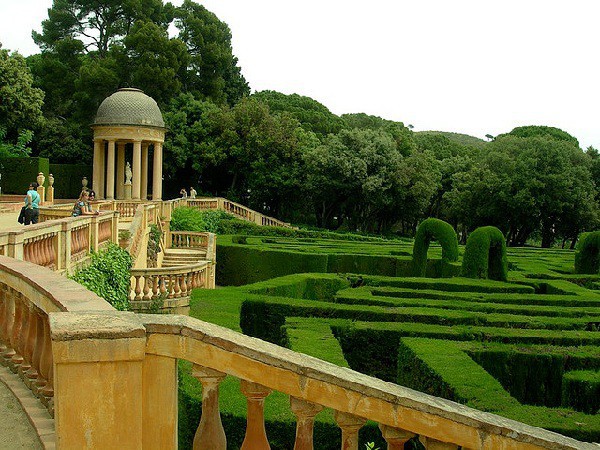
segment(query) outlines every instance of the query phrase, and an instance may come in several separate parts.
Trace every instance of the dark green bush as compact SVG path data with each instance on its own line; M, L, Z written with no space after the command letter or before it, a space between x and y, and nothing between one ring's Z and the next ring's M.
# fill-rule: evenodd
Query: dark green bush
M242 245L217 245L218 260L216 276L218 285L232 285L237 286L256 282L294 273L322 273L327 272L327 255L272 250Z
M206 225L203 219L204 215L202 211L196 209L184 207L174 208L171 219L170 226L171 231L182 231L201 232L206 231Z
M1 187L2 194L25 194L30 183L36 180L38 173L41 172L46 176L45 186L47 187L48 183L49 167L49 162L47 158L29 157L15 157L11 158L2 158L0 161L0 170L2 174Z
M563 406L570 407L578 411L584 412L588 414L596 414L600 413L600 371L573 371L565 373L563 378L562 393L562 400Z
M51 164L49 166L49 172L53 174L55 181L54 185L55 191L55 198L68 199L73 199L78 198L82 189L82 178L86 176L89 182L88 187L91 187L92 177L92 166L75 164Z
M76 272L70 277L104 299L119 310L128 310L130 306L129 298L130 286L130 270L132 266L132 259L129 253L125 250L116 245L111 243L106 249L92 255L92 260L89 266Z
M473 278L487 278L495 280L506 281L508 274L508 265L506 253L506 244L504 236L500 230L495 227L489 226L478 228L471 233L468 238L463 258L462 269L462 276Z
M581 234L575 255L575 273L582 274L598 274L600 270L600 231Z
M425 276L427 265L427 254L431 240L437 241L442 247L442 260L449 262L454 262L458 260L458 243L456 233L452 226L446 222L434 218L430 218L425 220L418 226L413 247L413 268L415 276Z

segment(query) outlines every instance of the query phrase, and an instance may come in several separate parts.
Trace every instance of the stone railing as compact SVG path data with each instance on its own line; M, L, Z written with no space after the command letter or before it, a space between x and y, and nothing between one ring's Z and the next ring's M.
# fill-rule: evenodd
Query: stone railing
M216 287L216 236L214 233L202 232L186 232L172 231L169 233L170 239L168 248L178 248L199 249L205 251L205 259L209 262L208 273L208 280L206 288L213 289Z
M220 210L228 212L238 218L255 223L262 226L269 226L293 228L290 224L262 214L238 203L219 197L211 198L181 199L186 201L187 206L203 210Z
M203 261L193 265L160 268L136 269L131 269L132 287L130 293L130 299L133 310L146 310L153 307L162 308L172 308L189 305L189 301L192 290L196 288L209 288L211 283L210 275L212 265L210 261Z
M289 395L291 410L297 418L295 449L312 449L314 416L323 408L331 408L342 433L340 449L358 449L358 430L368 420L378 422L389 449L401 449L406 441L417 435L427 450L482 449L590 449L598 447L556 434L389 383L210 324L184 316L133 315L114 312L108 322L106 314L86 313L51 313L50 318L55 369L55 413L58 442L69 448L148 448L175 449L177 445L177 359L187 360L193 364L192 374L202 383L202 416L194 440L194 449L225 450L227 443L219 412L219 383L228 375L241 379L241 391L248 401L247 425L242 449L268 449L269 445L264 423L264 400L273 390ZM98 405L102 404L102 414L98 414Z
M46 221L12 230L0 232L0 255L10 256L16 259L27 261L57 271L68 271L80 264L94 251L98 251L110 242L117 242L117 227L118 215L113 212L105 212L95 216L64 217Z
M597 449L597 445L582 442L383 381L193 318L175 315L149 315L115 311L110 305L72 281L29 263L0 256L0 362L11 367L54 412L57 448L177 449L178 359L193 363L192 373L202 384L202 416L194 440L194 449L225 450L226 439L219 412L219 384L227 374L241 380L241 392L247 398L248 409L245 439L242 449L269 449L264 422L264 400L273 390L289 395L291 410L297 418L295 449L313 449L312 434L315 415L323 408L331 408L341 431L340 448L357 450L358 432L367 419L378 422L389 449L402 449L406 441L417 435L427 450L474 449L480 450L507 449Z
M19 374L24 382L52 413L54 390L54 372L52 348L48 317L48 313L60 311L114 311L113 307L96 295L70 279L48 271L36 265L0 255L0 364L10 367L12 371Z

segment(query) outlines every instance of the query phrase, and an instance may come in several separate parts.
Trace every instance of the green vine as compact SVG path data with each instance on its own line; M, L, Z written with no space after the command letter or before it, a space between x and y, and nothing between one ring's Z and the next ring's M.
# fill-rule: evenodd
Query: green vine
M118 246L111 243L106 249L92 255L90 265L74 273L70 278L81 284L107 301L118 310L128 310L130 307L129 297L130 285L130 272L133 262L129 253Z
M160 253L160 239L162 234L160 230L156 224L151 224L150 229L148 242L147 249L147 267L157 267L158 253Z

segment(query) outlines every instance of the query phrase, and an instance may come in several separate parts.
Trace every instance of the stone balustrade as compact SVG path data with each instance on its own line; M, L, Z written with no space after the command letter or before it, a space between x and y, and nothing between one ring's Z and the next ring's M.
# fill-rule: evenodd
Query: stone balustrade
M210 277L212 264L208 261L204 261L197 264L182 266L144 269L131 269L131 284L130 299L133 310L142 310L151 308L154 302L160 301L162 308L171 308L189 305L189 300L192 290L196 288L210 288L211 281Z
M289 395L291 412L297 417L295 449L312 449L314 417L322 408L331 408L341 431L340 449L358 449L358 432L367 419L377 422L390 449L401 449L407 440L417 435L427 450L448 449L556 449L597 449L597 445L582 442L380 380L193 318L174 315L149 315L115 311L110 305L72 281L30 263L0 256L0 361L19 374L54 411L57 448L177 449L177 360L182 359L193 363L192 375L203 385L202 417L195 434L194 449L225 450L227 443L219 412L219 385L227 374L241 380L241 392L249 404L243 449L269 449L268 436L264 423L265 398L274 390Z
M0 232L0 255L10 256L16 259L28 261L55 271L65 272L85 262L86 258L94 251L98 251L110 242L117 242L117 230L118 214L111 211L95 216L63 217L16 229Z
M0 364L7 366L14 372L19 374L23 381L52 413L53 409L54 383L54 369L48 317L48 313L62 311L114 311L113 307L96 295L70 279L48 271L31 263L0 255Z
M187 206L203 210L220 210L225 211L243 220L249 221L264 226L272 226L292 228L290 224L262 214L238 203L219 197L214 198L209 198L183 199Z

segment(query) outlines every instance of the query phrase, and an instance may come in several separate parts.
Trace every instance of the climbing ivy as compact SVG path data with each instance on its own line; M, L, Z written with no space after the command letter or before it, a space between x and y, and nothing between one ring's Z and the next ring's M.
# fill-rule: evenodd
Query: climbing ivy
M133 262L129 253L118 246L111 243L106 249L92 255L90 265L76 272L70 277L107 301L118 310L128 310L130 306L129 298L130 282L130 271Z

